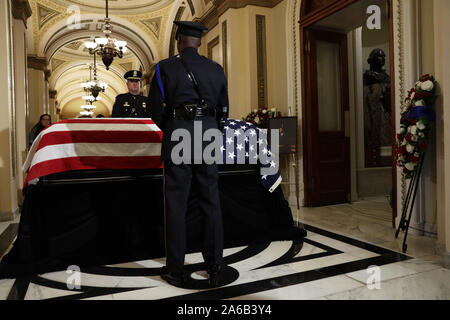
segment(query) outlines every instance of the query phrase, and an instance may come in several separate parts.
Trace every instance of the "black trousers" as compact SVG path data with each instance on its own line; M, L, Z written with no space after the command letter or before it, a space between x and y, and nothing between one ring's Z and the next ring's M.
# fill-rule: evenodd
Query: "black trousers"
M179 165L174 164L169 160L165 160L164 165L165 218L166 265L169 272L182 272L183 268L186 248L186 214L189 194L192 183L195 180L195 187L198 188L198 204L204 216L203 257L207 265L218 264L222 264L223 250L223 226L218 184L218 172L217 165L208 165L204 164L192 165L183 164Z

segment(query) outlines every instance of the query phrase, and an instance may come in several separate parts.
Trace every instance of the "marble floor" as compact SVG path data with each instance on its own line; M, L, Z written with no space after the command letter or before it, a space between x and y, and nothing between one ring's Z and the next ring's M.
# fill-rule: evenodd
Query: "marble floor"
M317 208L293 209L293 218L307 229L309 235L301 241L280 241L225 249L224 256L227 267L220 287L212 289L206 287L206 273L202 269L202 258L200 253L186 254L186 264L190 274L190 282L183 288L174 287L161 280L158 269L165 263L164 258L79 269L73 266L73 270L56 272L15 279L0 279L0 299L12 300L73 299L100 300L199 300L215 299L234 300L269 300L330 299L337 300L358 299L393 300L408 299L445 300L450 299L450 270L442 268L442 258L434 253L434 239L410 235L407 254L401 253L402 236L396 239L389 217L389 208L379 199L367 199L357 203ZM8 224L0 224L0 235L8 228Z

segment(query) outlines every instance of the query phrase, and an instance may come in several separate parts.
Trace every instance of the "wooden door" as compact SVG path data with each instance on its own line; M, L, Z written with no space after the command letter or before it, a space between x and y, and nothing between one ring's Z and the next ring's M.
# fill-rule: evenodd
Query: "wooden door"
M347 48L346 35L324 31L305 29L306 96L306 128L307 140L305 153L307 169L307 176L305 188L306 206L320 206L350 202L350 189L349 106Z

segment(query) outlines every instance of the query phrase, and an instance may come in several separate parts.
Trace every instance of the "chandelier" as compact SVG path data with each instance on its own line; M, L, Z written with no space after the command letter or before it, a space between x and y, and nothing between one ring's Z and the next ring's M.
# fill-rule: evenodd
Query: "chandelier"
M110 23L111 19L109 18L108 11L108 0L106 0L106 13L104 29L103 28L104 38L95 38L95 41L89 41L85 42L85 46L89 49L89 53L94 55L99 54L102 58L102 60L108 71L109 67L112 63L115 57L122 58L124 53L127 51L127 42L114 39L110 38L112 28Z
M81 115L86 116L90 116L94 114L93 110L97 107L93 105L93 101L94 102L98 100L84 99L87 97L83 97L83 99L87 102L85 102L86 104L81 106L81 110L82 109L84 110L80 112Z
M89 65L90 71L90 80L89 82L81 83L81 85L84 89L86 93L86 95L82 98L87 101L94 102L98 100L100 100L99 93L101 92L105 92L108 86L106 82L100 81L100 83L97 79L96 61L95 54L94 57L94 67L90 66ZM92 77L92 70L93 68L94 76L92 80Z
M80 107L84 110L79 113L83 116L90 116L94 114L92 110L96 108L93 103L100 100L99 93L104 92L108 85L104 82L99 83L97 79L96 66L96 61L94 55L94 68L91 66L89 66L90 72L90 81L81 84L85 92L85 94L82 98L86 103ZM92 79L92 68L94 71L94 79Z
M95 112L91 111L97 107L91 104L85 104L87 105L83 105L80 107L84 110L80 112L81 115L86 116L90 116L94 114L94 113Z
M93 101L94 102L98 100L84 99L87 97L83 97L83 98L86 102L86 104L81 106L81 110L82 109L84 110L80 112L81 115L86 116L90 116L94 114L93 110L97 107L93 105Z

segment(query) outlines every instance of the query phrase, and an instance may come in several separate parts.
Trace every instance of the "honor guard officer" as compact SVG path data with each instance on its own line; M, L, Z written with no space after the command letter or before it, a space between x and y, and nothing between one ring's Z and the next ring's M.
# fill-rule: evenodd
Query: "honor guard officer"
M117 96L113 107L112 114L112 118L151 118L149 105L148 100L146 97L140 94L141 86L140 84L142 76L142 72L137 70L132 70L125 73L124 77L127 81L127 85L129 92L125 94L121 94Z
M223 126L224 121L228 116L228 104L227 81L222 67L213 61L199 55L198 50L203 32L208 30L196 22L174 21L178 27L176 38L179 55L160 61L156 67L156 72L151 84L149 100L153 107L165 105L163 128L164 133L161 154L164 161L165 225L166 247L166 266L161 269L161 277L172 285L181 286L188 280L183 271L186 246L186 211L191 185L197 189L199 206L204 216L203 257L206 263L210 284L216 287L219 283L219 275L222 267L223 245L223 228L218 185L218 170L216 164L208 165L202 159L200 163L192 160L188 163L175 164L171 156L172 148L180 142L171 141L172 133L177 129L185 129L191 134L190 148L194 150L194 122L202 124L202 133L209 129ZM191 158L197 158L202 156L191 151Z

